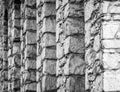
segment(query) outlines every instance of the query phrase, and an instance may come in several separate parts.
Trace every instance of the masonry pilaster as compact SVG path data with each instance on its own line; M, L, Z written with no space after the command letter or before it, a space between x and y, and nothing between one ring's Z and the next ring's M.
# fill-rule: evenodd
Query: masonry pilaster
M57 20L56 29L56 36L57 48L56 52L57 58L57 69L56 67L57 75L57 92L85 92L85 64L86 66L84 59L85 48L84 47L84 4L83 0L56 0L56 12L57 10L56 17L56 22Z

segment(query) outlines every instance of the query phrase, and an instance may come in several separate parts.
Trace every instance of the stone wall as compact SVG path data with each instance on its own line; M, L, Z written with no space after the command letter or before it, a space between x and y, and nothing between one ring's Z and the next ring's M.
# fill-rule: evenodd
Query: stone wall
M0 92L103 92L101 91L110 92L120 92L119 64L120 54L119 56L120 43L119 39L120 37L119 29L120 25L120 1L115 0L0 0Z

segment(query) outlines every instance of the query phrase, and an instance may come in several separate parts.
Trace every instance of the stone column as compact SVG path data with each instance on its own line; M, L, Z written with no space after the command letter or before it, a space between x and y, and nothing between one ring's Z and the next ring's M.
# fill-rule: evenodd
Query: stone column
M119 63L120 57L120 38L120 1L102 0L90 0L85 2L85 35L86 58L86 62L88 63L86 71L86 90L89 90L89 92L103 92L101 91L108 92L116 92L120 91L120 67Z
M8 69L7 64L8 66L7 55L7 37L8 39L7 35L8 27L7 29L8 25L8 13L7 6L5 5L7 5L5 1L0 1L0 10L1 14L0 15L1 15L0 20L0 88L1 86L0 91L3 92L8 92Z
M21 61L22 65L21 70L22 79L21 77L21 92L36 92L36 44L37 46L36 41L36 0L23 0L21 7L22 13L21 11L22 17L22 22L21 20L22 26L21 37L22 42L21 45L21 55L22 53Z
M57 0L37 0L37 67L36 65L37 69L37 92L56 92L56 78L57 80L56 75L56 41L55 39L56 35L55 37L56 31L55 29L56 25L56 18L55 5L55 1Z
M8 92L8 60L7 56L8 52L8 13L7 6L5 5L7 5L5 1L4 4L4 14L3 27L3 35L2 33L3 39L3 43L1 45L3 44L4 51L3 52L1 51L3 55L3 68L2 66L3 70L3 74L2 72L3 78L3 87L2 91L4 92Z
M21 68L20 61L21 57L20 50L20 43L21 45L20 36L20 28L21 30L20 21L21 18L20 13L20 2L21 4L20 0L14 0L16 1L11 0L10 2L9 0L9 21L8 26L9 24L8 35L8 47L9 49L8 54L8 58L9 62L8 60L9 66L8 64L9 69L9 73L8 78L10 82L9 86L8 87L8 91L11 92L19 92L20 90L20 66Z
M84 59L84 55L85 51L84 46L84 4L83 0L56 0L56 7L57 13L56 18L57 22L56 29L56 36L57 48L56 52L57 58L57 90L58 88L57 92L85 92L85 64L86 66Z

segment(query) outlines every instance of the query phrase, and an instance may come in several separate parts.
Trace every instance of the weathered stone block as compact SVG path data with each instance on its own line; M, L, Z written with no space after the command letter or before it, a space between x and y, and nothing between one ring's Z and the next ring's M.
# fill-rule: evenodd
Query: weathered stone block
M16 42L14 43L13 44L13 49L12 54L15 54L20 53L20 42Z
M94 1L93 0L89 0L86 4L85 2L85 7L84 8L85 14L84 12L85 16L85 21L89 20L91 17L94 10L94 4L93 6Z
M33 59L37 58L36 57L36 45L27 45L25 49L25 58L28 57L32 58Z
M41 17L43 18L47 16L55 15L55 8L56 10L55 5L54 3L44 3L43 7L41 8L43 8L42 11L42 16Z
M27 58L25 62L25 70L36 69L36 60L31 59Z
M13 22L13 26L11 27L20 27L20 20L18 19L14 19Z
M15 56L14 54L12 61L14 66L15 64L16 68L17 66L20 67L21 65L21 55L20 54L16 54Z
M42 29L42 33L48 32L55 33L56 26L55 28L56 24L56 21L54 17L46 17L48 18L44 18L43 21Z
M67 19L64 24L65 24L65 31L64 29L66 36L71 35L82 33L84 33L84 20L83 19L79 19L67 18Z
M25 5L31 6L35 6L36 4L36 0L25 0Z
M33 91L31 92L36 92L36 87L37 87L36 83L29 83L31 84L26 84L25 87L25 91L28 92Z
M24 23L24 31L29 30L36 30L36 20L30 20L26 19Z
M82 3L77 4L79 3L76 4L72 4L69 3L65 6L64 15L65 18L69 17L73 17L78 18L82 16L84 16L84 11L83 10L84 6L83 8L84 4Z
M56 25L56 42L59 42L60 38L60 35L63 34L63 33L65 29L63 21L59 21Z
M103 48L113 48L111 49L116 48L120 48L120 40L119 39L116 39L112 40L103 40L102 42Z
M14 28L11 30L12 38L13 39L21 37L20 36L20 30L16 28Z
M39 56L37 56L36 66L36 70L37 69L41 68L43 62L42 62L40 54Z
M13 75L12 79L15 80L15 79L19 80L20 78L20 68L14 67L12 68L13 70L12 76Z
M56 9L58 10L62 5L62 1L60 0L56 0Z
M11 17L12 15L12 20L16 18L20 18L21 16L20 15L20 11L18 10L13 10L12 14Z
M42 79L42 88L43 88L42 90L43 92L53 90L57 89L56 88L56 84L57 78L52 76L44 76Z
M24 79L26 84L28 82L32 82L36 81L36 72L33 70L29 71L26 71L25 74Z
M64 49L62 44L61 43L57 43L57 44L56 48L57 46L56 50L57 52L56 53L56 57L59 59L63 57L64 55Z
M120 11L120 4L119 6L120 2L118 1L112 2L112 3L109 1L105 1L103 2L103 6L102 10L103 8L103 13L120 13L119 9Z
M85 81L85 78L82 76L75 76L73 77L69 77L66 81L66 90L69 92L85 92L85 83L84 85Z
M63 20L64 18L64 8L62 7L61 6L59 10L58 8L56 15L58 16L56 16L56 20L57 22Z
M56 60L45 60L43 63L43 74L48 75L46 74L55 75L56 73Z
M26 44L35 44L36 42L36 33L35 32L27 31L26 34L25 38L26 36Z
M72 36L68 37L65 39L64 48L64 50L65 54L72 53L70 52L77 53L84 53L84 38L83 40L84 37L80 35L81 36L74 36L76 37Z
M120 54L118 53L103 53L103 60L104 68L107 69L119 69L120 67L119 60L120 62Z
M102 37L102 38L106 39L113 38L120 38L120 33L119 29L120 27L120 23L115 21L111 21L109 22L105 22L101 25L103 25L103 29L102 34L103 32Z
M108 70L110 71L105 71L103 77L104 75L103 84L103 90L106 91L112 91L110 92L119 91L120 89L120 70L115 71L113 70Z
M42 49L42 47L39 42L38 44L37 42L37 55L41 55L43 47Z
M56 35L52 34L46 33L46 35L45 33L41 39L41 46L44 47L55 46L56 45L55 36Z
M42 60L45 59L56 59L56 50L54 49L47 48L43 48L41 55Z
M66 60L66 62L63 68L64 74L67 75L76 74L81 75L85 74L85 70L86 64L81 55L71 54L71 56L70 54Z
M41 82L38 82L37 85L37 92L42 92L42 88L41 90L42 87Z
M35 18L36 16L36 9L26 8L25 10L25 14L26 18Z
M99 34L95 36L93 45L93 49L96 51L100 50L101 46L100 39L100 35Z

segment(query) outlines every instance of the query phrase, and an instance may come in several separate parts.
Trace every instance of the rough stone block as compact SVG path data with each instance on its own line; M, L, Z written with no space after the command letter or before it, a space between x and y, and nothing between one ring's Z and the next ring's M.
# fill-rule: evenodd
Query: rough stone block
M14 43L13 44L13 49L12 53L15 54L20 53L20 42L16 42Z
M42 89L41 85L41 82L38 82L37 85L37 92L42 92L41 87Z
M57 44L56 48L57 46L56 51L56 55L57 59L59 59L63 57L64 55L64 49L62 44L61 43L57 43Z
M120 67L119 60L120 62L120 54L118 53L103 53L103 60L104 68L107 69L119 69Z
M56 8L58 11L59 7L63 6L62 5L62 1L60 0L56 0Z
M25 57L29 57L33 59L37 58L36 57L36 45L27 45L25 49Z
M55 28L56 24L56 21L54 17L46 17L48 18L44 18L43 21L42 29L42 33L48 32L55 33L56 31L55 32L56 26Z
M13 22L13 26L11 27L20 27L20 19L14 19Z
M76 76L72 77L69 77L66 81L66 90L69 92L85 92L85 78L82 76Z
M76 34L83 33L84 35L84 21L85 20L81 19L67 18L67 19L64 24L65 24L65 32L66 36Z
M113 21L109 21L111 22L105 22L102 24L103 26L102 34L103 32L102 37L102 38L106 39L115 38L120 38L120 33L119 29L120 27L119 22Z
M34 32L27 31L26 34L25 38L26 36L26 44L35 44L36 42L36 33Z
M93 6L94 1L93 0L89 0L86 4L85 2L85 7L84 8L85 14L84 12L85 16L85 21L89 20L90 19L92 14L94 10L94 4Z
M55 46L56 45L55 36L56 35L52 34L46 33L46 35L45 33L41 39L41 46L44 47Z
M17 55L14 55L12 61L14 66L15 65L16 67L20 67L21 65L21 55L19 54L15 54Z
M18 10L13 10L12 15L12 20L16 18L20 18L21 16L20 15L20 11Z
M42 60L45 59L56 59L56 50L54 49L47 48L43 48L41 55L42 57L41 56Z
M69 17L73 17L78 18L82 16L84 16L84 11L83 10L84 6L83 8L84 4L83 3L75 4L69 4L71 3L68 4L65 6L64 15L65 18Z
M59 10L58 8L56 15L58 16L56 16L56 20L57 22L63 20L64 18L64 8L62 7L61 6Z
M44 92L52 90L56 90L56 84L57 78L52 76L44 76L42 79L42 89L43 87L42 91Z
M43 13L42 11L42 16L41 17L43 18L47 16L55 15L55 8L56 10L55 5L54 3L44 3L43 8L42 6L43 10L42 8Z
M43 74L48 75L46 74L55 75L56 73L56 60L45 60L43 63Z
M13 39L21 37L20 36L20 30L16 28L14 28L11 30L12 38Z
M26 18L35 18L36 16L36 9L26 8L25 10L25 14Z
M66 62L63 68L64 74L67 75L76 74L80 75L84 75L85 74L85 70L86 64L81 55L80 55L73 54L69 55L65 62Z
M74 36L67 37L65 40L64 46L64 50L65 54L72 53L70 52L77 53L84 53L84 37L80 35L81 36L72 37Z
M36 4L36 0L25 0L25 5L31 6L35 6Z
M25 70L36 69L36 60L31 59L33 60L29 59L28 57L25 62Z
M36 20L30 20L26 19L24 23L24 31L29 30L36 30Z
M29 83L31 84L26 84L25 87L25 92L36 92L36 90L37 84L35 83Z
M103 77L104 75L103 84L103 90L107 92L109 92L112 91L110 92L119 91L120 89L120 70L115 71L113 70L108 70L110 71L105 71Z
M33 70L29 71L26 71L25 74L24 78L25 82L25 83L30 82L35 82L36 80L36 72Z
M100 40L100 35L99 34L95 36L93 45L93 49L96 51L100 50L101 45Z
M41 56L39 56L41 55L37 56L36 66L36 70L37 69L41 68L42 64Z
M119 6L120 2L118 1L112 2L112 3L109 1L105 1L103 2L103 6L102 10L103 8L103 13L120 13L119 9L120 11L120 4Z
M116 48L120 48L120 40L119 39L116 39L112 40L103 40L102 42L103 48L110 48L108 49L112 48L110 49Z

